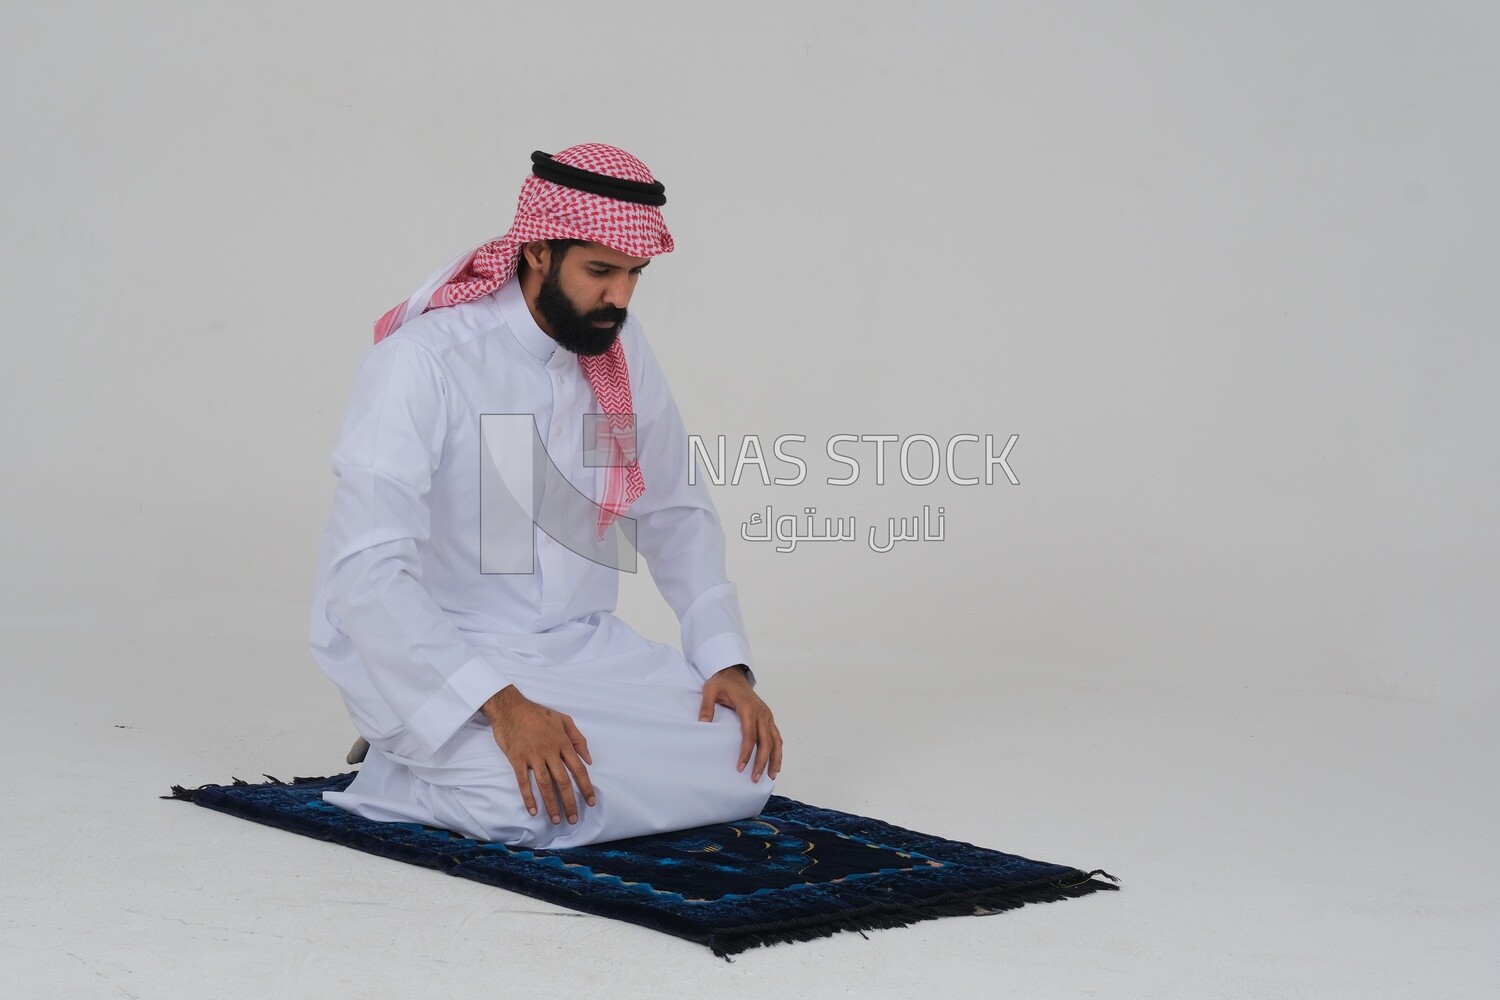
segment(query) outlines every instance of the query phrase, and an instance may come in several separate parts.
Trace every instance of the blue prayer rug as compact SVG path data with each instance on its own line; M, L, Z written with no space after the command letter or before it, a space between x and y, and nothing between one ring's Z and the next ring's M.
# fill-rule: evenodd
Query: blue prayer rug
M736 822L558 850L514 848L412 823L377 823L323 802L322 792L344 790L355 776L350 774L251 784L235 779L232 785L173 786L171 796L257 822L485 883L580 911L620 919L703 944L723 958L755 946L817 938L841 931L893 927L942 916L989 914L1034 902L1059 901L1115 888L1113 875L1024 858L907 830L873 819L821 808L773 794L760 816Z

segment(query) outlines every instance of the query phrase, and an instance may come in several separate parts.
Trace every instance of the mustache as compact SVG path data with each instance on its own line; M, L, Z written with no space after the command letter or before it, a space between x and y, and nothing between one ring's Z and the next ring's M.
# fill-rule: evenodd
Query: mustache
M586 322L591 323L607 321L616 326L623 323L628 314L626 308L603 306L586 314L584 318Z

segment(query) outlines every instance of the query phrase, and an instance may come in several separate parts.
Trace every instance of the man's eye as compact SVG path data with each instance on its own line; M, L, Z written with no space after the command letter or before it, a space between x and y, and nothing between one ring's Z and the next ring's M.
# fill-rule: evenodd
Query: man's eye
M598 269L590 269L590 274L595 277L603 277L608 274L608 270Z

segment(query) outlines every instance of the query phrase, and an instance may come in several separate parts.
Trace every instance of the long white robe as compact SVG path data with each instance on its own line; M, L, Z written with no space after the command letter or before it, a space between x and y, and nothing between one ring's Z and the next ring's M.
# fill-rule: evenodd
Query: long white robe
M564 847L742 818L758 813L771 791L772 779L736 771L740 737L735 713L720 706L712 723L697 722L702 683L725 665L752 662L735 586L725 576L725 538L703 480L690 486L687 434L659 367L633 315L620 331L630 373L644 495L627 511L655 583L680 620L683 651L644 639L615 615L619 571L577 554L533 525L534 569L529 573L481 573L481 414L531 414L553 464L584 497L599 498L605 469L585 465L580 443L597 403L575 355L561 349L535 323L515 280L487 297L417 317L369 350L360 366L331 463L338 482L320 553L309 640L315 659L340 689L356 728L372 745L361 772L346 792L325 794L327 801L371 819L420 822L515 845ZM597 805L579 804L577 825L527 815L511 768L478 707L511 683L532 700L571 716L589 743Z

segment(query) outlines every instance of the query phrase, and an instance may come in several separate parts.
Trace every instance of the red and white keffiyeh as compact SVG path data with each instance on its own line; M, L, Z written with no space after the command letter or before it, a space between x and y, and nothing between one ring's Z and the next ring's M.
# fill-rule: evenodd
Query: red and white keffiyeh
M430 277L414 295L382 316L374 326L375 343L427 310L469 302L498 290L516 274L521 246L540 239L577 239L600 243L627 255L648 258L673 251L674 245L658 206L627 201L566 186L532 175L523 182L513 223L506 233L454 259ZM644 482L636 458L633 407L628 371L622 345L618 339L606 353L578 358L606 419L597 423L609 430L611 456L597 525L599 537L644 493ZM644 184L655 182L646 165L626 151L604 144L591 143L573 146L552 156L553 161L593 173Z

